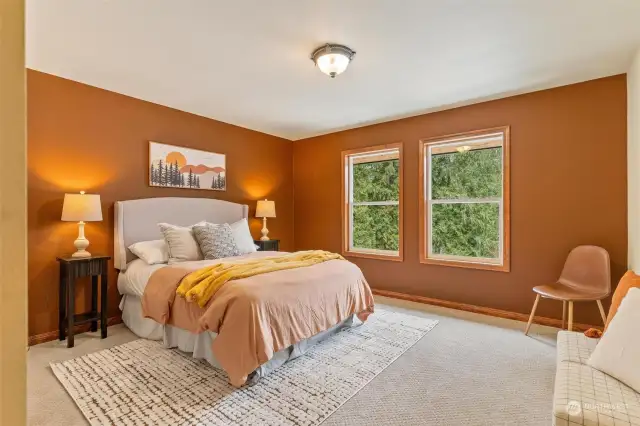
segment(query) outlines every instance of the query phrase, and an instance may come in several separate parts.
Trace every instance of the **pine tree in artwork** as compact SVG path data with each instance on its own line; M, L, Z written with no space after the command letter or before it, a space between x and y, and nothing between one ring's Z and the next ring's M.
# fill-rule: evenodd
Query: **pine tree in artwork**
M162 169L162 186L166 186L169 185L169 167L168 169L167 164L165 161L164 166Z
M159 185L163 185L164 179L164 172L163 161L164 160L160 159L158 165L158 169L156 175L156 184Z
M224 190L226 187L226 177L221 175L220 174L219 183L219 189Z
M200 177L198 176L196 176L196 187L199 188L200 188Z
M180 182L179 183L180 187L184 187L185 185L185 181L184 176L181 172L179 178Z
M150 167L150 181L151 185L154 185L155 183L155 169L153 163L152 163Z
M212 189L216 189L216 177L218 177L214 175L212 179L212 182L210 188Z
M194 184L194 180L193 178L194 176L192 172L192 170L190 167L187 181L187 186L190 188L192 188Z
M180 177L179 166L177 160L176 161L174 165L174 182L175 186L180 186Z

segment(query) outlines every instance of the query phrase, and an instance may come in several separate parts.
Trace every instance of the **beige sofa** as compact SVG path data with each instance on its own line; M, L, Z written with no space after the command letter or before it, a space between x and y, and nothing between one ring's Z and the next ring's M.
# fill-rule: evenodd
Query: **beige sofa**
M620 426L640 426L640 394L614 378L590 367L587 362L598 341L597 339L589 339L581 333L565 331L560 331L557 338L557 369L556 374L553 407L553 426L595 425Z

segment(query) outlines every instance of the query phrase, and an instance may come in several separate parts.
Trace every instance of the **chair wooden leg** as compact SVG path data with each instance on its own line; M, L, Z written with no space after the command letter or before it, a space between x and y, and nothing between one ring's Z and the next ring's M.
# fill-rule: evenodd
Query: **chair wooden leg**
M565 328L567 308L567 301L563 301L563 308L562 319L562 323L561 328L563 329Z
M537 293L536 297L530 316L526 327L525 334L526 335L528 335L537 307L538 303L540 299L540 295L538 294Z
M607 318L602 304L601 300L597 300L598 307L603 321L603 324L606 325Z
M569 301L568 304L569 304L568 323L568 331L572 331L573 325L573 301Z

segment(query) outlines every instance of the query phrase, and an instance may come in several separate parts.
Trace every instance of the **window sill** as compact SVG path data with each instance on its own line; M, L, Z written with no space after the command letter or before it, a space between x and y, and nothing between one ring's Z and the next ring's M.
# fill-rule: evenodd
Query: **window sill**
M502 264L495 264L474 262L470 262L455 260L450 260L427 258L420 259L420 263L425 264L444 266L473 269L492 271L501 272L510 272L510 267L508 263Z
M388 255L380 254L365 252L343 251L342 254L345 257L351 257L371 259L380 260L394 261L399 262L403 262L403 257L402 253L395 255Z

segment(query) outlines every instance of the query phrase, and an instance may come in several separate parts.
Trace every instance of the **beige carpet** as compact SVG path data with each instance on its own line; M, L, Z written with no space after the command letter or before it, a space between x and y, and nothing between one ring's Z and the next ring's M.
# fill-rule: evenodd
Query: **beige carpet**
M545 425L550 424L555 360L555 329L534 326L532 338L522 335L522 323L383 298L377 298L388 309L440 320L440 324L428 333L428 339L422 339L386 369L325 421L323 425ZM123 326L110 327L110 338L101 341L93 332L76 337L76 347L68 350L61 343L51 342L32 347L29 353L29 425L85 425L86 421L74 403L53 375L48 365L52 361L64 360L130 341L137 338Z

